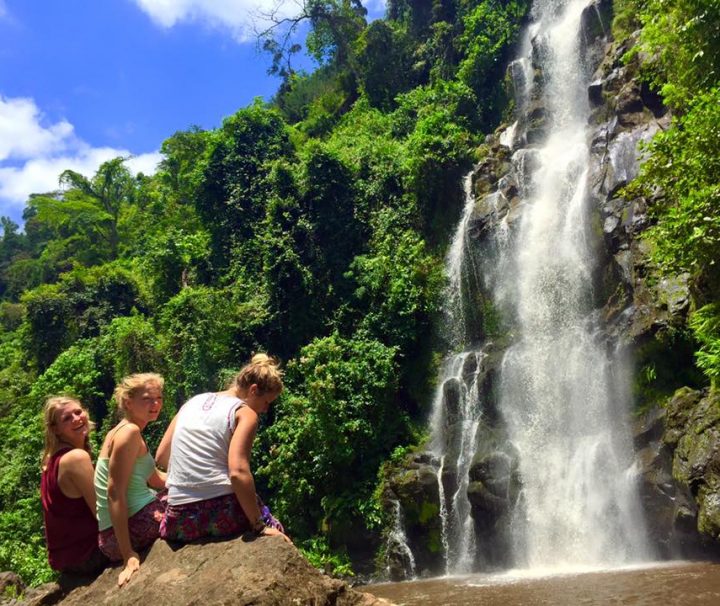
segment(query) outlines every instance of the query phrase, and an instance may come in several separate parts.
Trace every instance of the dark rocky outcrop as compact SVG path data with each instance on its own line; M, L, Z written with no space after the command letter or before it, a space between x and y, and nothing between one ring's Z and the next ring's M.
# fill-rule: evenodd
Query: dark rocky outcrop
M645 508L649 532L662 557L707 557L712 554L720 555L720 449L720 394L711 394L683 387L672 396L663 408L655 407L638 420L635 430L635 438L638 455L641 495Z
M443 572L441 558L443 549L441 532L439 487L437 478L440 462L427 453L412 455L397 469L386 479L383 500L390 516L394 515L395 503L399 503L402 509L402 522L408 545L414 557L416 572L425 575L437 575ZM390 541L385 549L389 575L392 580L401 580L409 574L409 565L402 547Z
M65 606L87 606L97 604L120 606L126 605L151 604L155 606L212 605L290 605L379 606L388 602L350 588L346 582L325 576L311 566L298 550L279 537L264 537L251 541L237 539L177 546L158 540L146 555L140 569L126 586L118 588L116 584L119 568L106 569L92 584L77 587L64 596L29 597L23 604L61 604Z

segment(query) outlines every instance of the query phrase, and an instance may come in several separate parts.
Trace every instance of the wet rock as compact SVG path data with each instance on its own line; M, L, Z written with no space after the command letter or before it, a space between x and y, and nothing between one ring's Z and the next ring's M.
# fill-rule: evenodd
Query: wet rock
M657 296L657 300L660 307L667 309L670 314L677 315L684 314L688 310L690 303L690 274L683 273L679 275L663 278L658 284L656 288Z
M590 101L591 107L595 108L600 106L604 103L603 92L603 83L601 80L597 80L588 85L588 100Z
M636 420L634 428L634 441L637 449L636 462L638 469L638 484L640 497L646 519L648 536L659 557L668 558L692 557L702 553L702 539L697 530L697 508L686 485L676 480L672 475L673 455L672 449L662 440L667 420L666 410L656 406Z
M500 220L507 214L509 204L502 192L497 191L483 197L476 203L474 211L470 221L470 228L476 237L481 237L486 233L495 228Z
M690 416L702 397L702 392L688 387L685 387L677 390L666 406L665 423L665 432L663 437L663 441L670 446L675 447L685 431Z
M496 516L507 512L508 508L508 504L507 500L494 494L480 481L469 482L467 493L468 498L475 513L474 518L478 524L485 526L490 524Z
M457 422L459 405L461 394L461 386L459 381L455 378L449 378L443 385L443 399L445 406L446 422L449 426Z
M498 182L497 186L498 190L502 193L505 198L510 201L518 195L518 187L517 183L513 174L509 174L502 177Z
M474 352L470 352L466 357L463 363L461 374L463 379L466 383L471 380L473 376L478 369L479 362L477 356Z
M434 460L432 464L422 465L413 470L406 470L404 465L386 480L386 492L383 497L383 508L390 517L394 516L394 507L393 500L400 503L407 543L413 554L418 574L439 574L442 569L442 528L439 516L440 504L438 477L439 462ZM391 552L388 556L388 564L398 570L407 569L404 555L400 554L395 558ZM456 483L456 477L443 477L444 483Z
M612 22L612 0L595 0L584 9L581 15L581 34L584 39L590 41L609 34Z
M666 405L665 420L665 429L662 439L662 447L671 455L671 476L678 491L674 496L677 503L674 521L676 532L682 531L691 539L694 533L697 544L701 545L707 555L708 550L720 553L720 394L702 392L688 388L678 389ZM682 499L676 498L680 492L684 495Z

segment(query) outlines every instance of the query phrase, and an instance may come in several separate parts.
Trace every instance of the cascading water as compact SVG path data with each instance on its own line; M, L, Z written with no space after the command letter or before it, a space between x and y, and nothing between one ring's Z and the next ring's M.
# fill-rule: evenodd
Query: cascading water
M519 493L505 495L513 510L507 518L510 556L505 559L518 567L547 568L618 565L649 558L633 470L631 444L621 420L627 415L627 390L612 349L608 344L593 298L594 251L587 185L590 159L587 126L590 110L586 94L591 75L584 58L581 18L590 0L536 0L532 12L533 20L511 69L520 119L502 134L500 143L514 151L512 176L517 186L513 226L508 225L508 201L501 189L481 200L486 213L507 209L486 244L484 261L471 251L470 233L478 209L472 194L471 175L465 180L466 206L448 255L447 323L454 351L466 350L446 359L434 403L431 450L437 463L446 573L475 571L483 553L468 497L471 467L477 448L488 396L478 389L481 364L488 345L472 350L472 289L490 290L495 306L508 325L511 344L504 355L493 394L508 443L504 459L517 458L516 472L508 472L507 487L518 477ZM537 135L529 136L532 104L541 105L545 135L540 146ZM534 67L541 67L542 81L534 82Z
M405 578L412 579L416 577L416 566L413 554L408 544L403 521L401 504L396 500L392 500L394 519L393 527L388 535L387 540L386 549L388 553L392 551L398 553L402 562Z
M553 0L538 0L534 7L544 74L543 92L548 124L546 143L535 152L518 235L509 251L511 271L496 279L499 302L513 301L517 340L508 350L502 363L499 401L510 439L518 452L522 489L512 529L516 564L532 568L577 565L597 566L637 561L648 557L632 470L632 450L619 419L625 414L622 390L613 385L613 359L599 334L601 327L593 310L592 284L594 257L589 224L587 180L589 156L586 127L590 110L586 93L589 77L582 56L580 24L588 0L571 0L563 6Z
M482 357L482 352L463 352L448 358L445 362L433 409L431 450L438 461L438 487L440 498L440 512L442 527L442 542L445 554L446 572L468 572L472 570L476 549L474 524L467 495L469 467L474 454L476 432L480 420L481 412L476 379L479 366L477 360ZM445 301L446 323L450 330L451 341L457 348L465 343L465 327L467 322L463 297L463 278L476 272L466 267L467 225L474 208L471 173L464 180L465 206L462 220L451 245L446 263L448 279Z

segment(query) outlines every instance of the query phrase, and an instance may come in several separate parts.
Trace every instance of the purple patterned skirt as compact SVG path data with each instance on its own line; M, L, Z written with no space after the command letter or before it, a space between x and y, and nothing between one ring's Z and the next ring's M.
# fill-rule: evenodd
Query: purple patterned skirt
M167 497L165 492L159 494L156 498L128 519L128 528L132 547L134 551L138 552L150 546L159 536L159 529L163 514L165 510ZM98 536L98 544L101 551L113 562L123 560L113 526L100 532Z
M180 505L168 505L160 526L160 537L170 541L187 542L206 537L228 537L246 532L251 529L251 525L234 493L208 499ZM263 518L266 524L283 531L283 527L272 515L269 510L258 497L258 503Z

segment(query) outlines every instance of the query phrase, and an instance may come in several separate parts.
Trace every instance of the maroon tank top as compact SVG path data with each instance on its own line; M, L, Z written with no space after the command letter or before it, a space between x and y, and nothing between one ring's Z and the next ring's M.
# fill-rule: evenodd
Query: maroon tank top
M63 494L58 483L58 469L61 457L72 449L66 448L60 450L50 457L42 474L40 488L44 519L49 562L53 569L60 570L82 564L94 553L98 543L98 523L94 512L92 512L83 498L70 498Z

